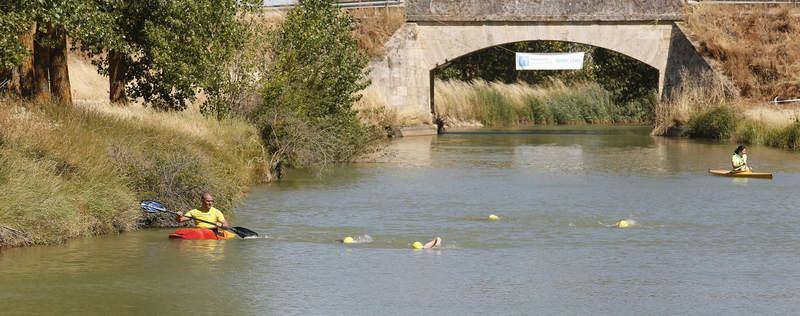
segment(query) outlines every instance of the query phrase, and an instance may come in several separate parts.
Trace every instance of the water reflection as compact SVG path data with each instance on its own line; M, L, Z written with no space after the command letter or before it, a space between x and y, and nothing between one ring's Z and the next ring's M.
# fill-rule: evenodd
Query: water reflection
M583 148L577 145L569 146L541 145L537 146L531 145L515 146L514 159L514 167L519 168L531 167L543 171L562 171L571 172L585 170L584 164L585 160Z
M211 264L218 263L225 259L225 248L228 243L223 240L197 240L191 241L171 240L170 243L174 245L177 252L180 256L189 258Z

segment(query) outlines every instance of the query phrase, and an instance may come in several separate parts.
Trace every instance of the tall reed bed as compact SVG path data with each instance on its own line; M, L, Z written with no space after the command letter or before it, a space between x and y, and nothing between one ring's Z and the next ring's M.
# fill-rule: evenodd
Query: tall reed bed
M552 125L557 124L601 124L650 123L652 118L654 99L623 105L614 104L610 93L597 84L592 82L567 85L559 81L552 81L543 85L532 85L522 82L510 84L478 80L469 82L436 80L435 85L435 96L436 114L447 123L458 126L458 122L477 121L487 126L512 126L530 124Z
M131 230L143 225L167 225L170 220L164 217L145 217L137 208L140 199L159 199L171 208L183 210L196 206L199 194L204 191L215 193L220 209L229 214L232 205L243 197L243 192L257 173L262 155L259 138L255 130L244 122L235 120L219 121L208 119L197 113L170 113L156 112L133 105L123 108L106 105L95 105L91 107L63 107L47 104L33 104L0 98L0 193L0 243L0 247L55 243L74 237L102 234Z
M733 135L733 140L738 143L749 144L754 144L765 145L782 149L796 151L800 150L800 122L796 122L784 127L775 127L759 121L751 120L745 120L738 124Z
M788 125L770 123L745 117L742 110L742 105L735 103L721 103L714 106L706 106L709 104L700 104L697 109L690 112L680 135L695 138L707 138L746 144L757 144L795 151L800 150L800 120Z
M655 113L654 128L651 134L658 135L664 135L673 127L681 128L689 122L690 118L714 108L725 107L740 109L742 102L738 97L735 87L723 77L710 70L693 76L685 72L680 76L687 79L675 88L667 99L657 103L655 107Z

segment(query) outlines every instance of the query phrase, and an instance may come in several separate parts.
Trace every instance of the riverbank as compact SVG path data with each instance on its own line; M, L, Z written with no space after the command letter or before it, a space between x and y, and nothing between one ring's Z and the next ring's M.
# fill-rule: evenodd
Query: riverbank
M60 243L70 238L135 230L141 226L169 226L169 219L162 217L142 217L137 201L144 199L158 200L175 209L185 210L196 206L199 194L206 190L215 194L218 207L230 215L233 206L241 200L249 184L258 180L263 153L256 129L242 120L231 119L220 121L206 118L196 111L174 112L158 112L133 104L126 107L113 106L100 102L80 102L74 107L27 103L11 99L0 99L0 184L0 205L14 206L0 209L0 247Z
M800 12L797 7L776 5L696 5L689 8L683 28L700 53L722 76L709 73L685 84L670 102L658 105L654 134L698 138L709 138L738 143L763 145L790 150L800 150L800 103L775 104L769 101L791 99L800 96L800 77L795 76L800 70L800 42L791 40L800 36Z
M793 5L724 5L713 4L688 6L682 29L695 45L699 54L706 58L715 68L729 78L739 91L741 98L766 101L776 98L787 99L800 96L800 57L800 14L800 7Z
M707 138L723 140L731 140L736 143L745 144L765 145L792 151L800 150L800 122L782 125L749 118L737 111L737 107L723 106L717 106L698 113L689 119L684 134L694 138Z
M664 136L713 139L734 143L764 145L793 151L800 150L800 104L794 105L789 104L783 105L769 104L746 99L726 93L724 87L709 74L706 74L703 80L712 80L712 84L691 83L668 102L658 104L656 110L656 122L652 134Z

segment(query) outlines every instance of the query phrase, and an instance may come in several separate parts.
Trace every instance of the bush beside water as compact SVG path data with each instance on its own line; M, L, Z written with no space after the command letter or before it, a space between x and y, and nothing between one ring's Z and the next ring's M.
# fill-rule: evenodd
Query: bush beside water
M800 150L800 122L796 122L784 128L775 131L767 135L770 136L766 139L765 144L774 147L795 151Z
M737 119L733 111L729 107L719 106L704 111L689 119L688 124L688 135L691 137L700 138L727 139L732 136L735 128Z
M0 209L0 247L55 243L76 237L127 231L143 225L164 226L174 224L168 216L144 216L138 208L140 199L159 200L172 209L185 210L196 207L202 191L215 193L217 207L229 214L258 170L261 150L256 129L241 121L207 119L196 113L162 113L131 107L123 109L106 106L108 112L71 107L22 103L0 98L0 173L0 205L7 206Z
M746 120L738 127L735 135L734 140L740 143L766 145L787 150L795 151L800 150L800 123L797 122L782 128L772 128L768 127L763 123L754 121Z
M769 146L794 151L800 150L800 121L784 127L772 127L760 121L738 118L729 106L718 106L698 113L690 117L688 124L687 136L695 138L708 138L722 140L732 140L737 143Z

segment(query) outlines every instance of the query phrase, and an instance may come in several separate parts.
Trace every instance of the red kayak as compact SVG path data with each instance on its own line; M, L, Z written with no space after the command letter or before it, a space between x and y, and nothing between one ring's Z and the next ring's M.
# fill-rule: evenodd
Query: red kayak
M169 235L169 238L174 239L182 239L205 240L224 240L236 237L236 235L230 232L221 229L219 234L215 233L213 230L204 228L180 228L173 233Z

